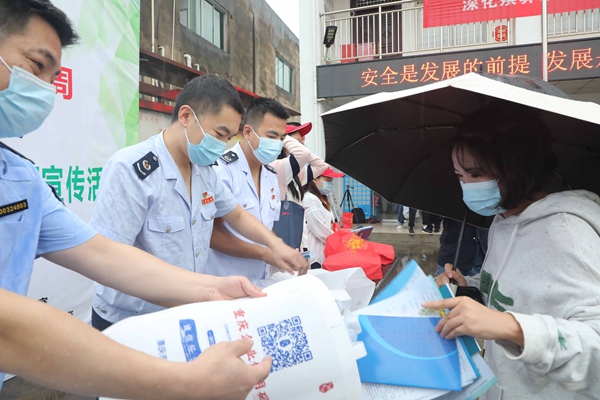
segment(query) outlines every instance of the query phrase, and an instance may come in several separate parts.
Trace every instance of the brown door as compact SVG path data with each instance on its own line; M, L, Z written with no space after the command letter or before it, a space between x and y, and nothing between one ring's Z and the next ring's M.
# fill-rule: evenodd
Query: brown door
M362 49L369 52L364 54L371 54L368 47L374 47L374 54L379 55L379 31L381 27L381 45L383 56L401 52L402 44L401 13L393 11L402 9L400 4L386 6L382 6L382 23L379 23L378 6L395 0L351 0L351 8L367 6L372 6L372 7L354 11L351 13L356 17L353 23L353 38L354 42L357 46L357 54L360 59Z

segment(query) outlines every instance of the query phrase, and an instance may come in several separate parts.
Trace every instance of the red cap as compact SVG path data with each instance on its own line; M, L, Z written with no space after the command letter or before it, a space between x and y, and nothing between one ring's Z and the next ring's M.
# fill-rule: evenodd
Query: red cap
M299 126L296 126L289 124L286 125L286 134L301 133L299 134L303 137L309 133L312 129L312 125L311 121L306 123Z
M337 172L336 172L330 167L329 167L319 176L323 176L331 178L341 178L345 176L345 174Z

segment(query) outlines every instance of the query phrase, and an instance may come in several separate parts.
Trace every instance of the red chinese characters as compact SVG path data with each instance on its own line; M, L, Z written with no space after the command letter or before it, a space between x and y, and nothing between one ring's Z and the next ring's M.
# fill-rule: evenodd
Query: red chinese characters
M241 339L247 340L248 339L252 339L252 336L247 332L250 328L250 324L246 319L246 311L240 308L240 309L232 311L239 330ZM269 400L268 394L263 390L266 386L266 382L264 380L259 382L255 385L254 389L258 391L257 394L259 400ZM250 364L254 365L258 364L255 360L257 354L256 350L252 349L246 354L247 360Z
M65 67L61 67L60 73L56 78L54 82L54 86L56 87L56 93L62 95L63 99L67 100L71 100L73 96L73 85L72 80L73 74L73 70L69 68Z

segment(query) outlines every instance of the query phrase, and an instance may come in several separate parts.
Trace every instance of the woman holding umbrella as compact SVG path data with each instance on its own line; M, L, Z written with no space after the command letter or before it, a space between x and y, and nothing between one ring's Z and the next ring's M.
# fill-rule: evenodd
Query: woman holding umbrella
M489 246L481 274L471 277L463 277L460 271L447 270L436 279L440 285L454 279L458 285L478 286L481 290L487 307L463 296L447 300L424 303L424 307L451 309L448 315L440 321L436 329L448 340L466 334L485 340L485 358L498 378L498 384L483 395L481 399L566 399L597 398L600 391L600 272L600 198L595 194L584 190L559 192L551 194L544 190L554 173L557 163L546 128L531 111L522 106L518 109L505 103L497 103L477 112L465 121L459 130L453 147L452 161L463 191L463 200L471 210L482 215L495 215L489 234Z

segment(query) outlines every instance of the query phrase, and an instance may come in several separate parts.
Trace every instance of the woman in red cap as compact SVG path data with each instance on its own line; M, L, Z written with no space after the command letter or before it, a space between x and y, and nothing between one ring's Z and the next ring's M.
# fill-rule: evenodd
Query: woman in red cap
M303 198L304 194L304 187L308 182L312 181L314 176L318 176L330 166L314 154L304 144L304 138L312 130L312 122L302 124L295 122L288 122L286 126L286 136L283 142L283 148L279 157L269 165L275 169L279 187L280 199L282 203L280 219L273 224L273 232L282 239L289 247L301 249L307 247L303 238L304 214ZM272 267L270 273L275 273L278 268Z
M307 244L308 248L314 255L308 260L312 268L320 268L325 258L324 251L327 238L333 232L331 228L334 221L334 217L330 203L327 196L333 189L333 179L342 177L346 174L336 172L329 166L322 174L308 183L304 196L305 218L305 222L303 236L303 242Z
M301 124L294 122L288 122L286 126L286 136L283 142L283 148L282 153L278 159L269 164L277 171L277 178L279 183L280 195L280 200L288 199L301 204L302 200L302 188L307 182L312 180L314 176L318 176L328 168L328 164L325 162L304 145L305 137L312 129L312 122Z

